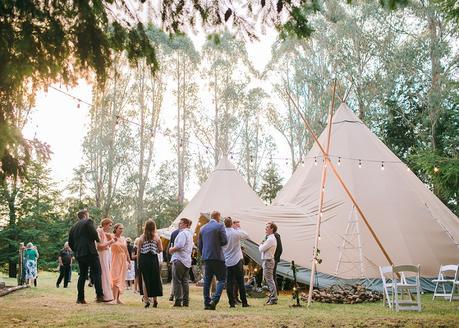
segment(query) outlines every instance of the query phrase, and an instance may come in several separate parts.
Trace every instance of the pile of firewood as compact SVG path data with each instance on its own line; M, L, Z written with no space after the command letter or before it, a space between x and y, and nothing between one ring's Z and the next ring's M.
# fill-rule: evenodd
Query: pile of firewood
M366 302L375 302L381 300L383 297L382 293L375 291L367 290L364 286L360 285L332 285L330 287L313 291L313 301L324 303L349 304L354 304ZM301 298L303 301L307 301L308 295L305 293L301 293Z

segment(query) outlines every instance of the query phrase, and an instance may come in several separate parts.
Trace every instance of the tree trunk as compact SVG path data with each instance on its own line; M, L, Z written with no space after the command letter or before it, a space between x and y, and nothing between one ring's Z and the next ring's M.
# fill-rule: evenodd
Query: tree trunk
M436 128L439 116L441 111L440 100L441 84L440 86L441 74L441 67L439 49L440 38L439 35L440 24L438 20L435 16L435 12L430 12L428 15L428 26L430 38L430 49L431 71L432 78L431 85L429 92L429 107L430 129L432 149L436 151Z
M220 135L219 127L219 123L220 117L219 109L217 81L218 81L217 77L217 73L218 72L214 71L214 94L215 116L214 122L215 128L215 141L214 158L214 162L215 166L217 166L219 158L219 149L220 151L219 142L219 133Z

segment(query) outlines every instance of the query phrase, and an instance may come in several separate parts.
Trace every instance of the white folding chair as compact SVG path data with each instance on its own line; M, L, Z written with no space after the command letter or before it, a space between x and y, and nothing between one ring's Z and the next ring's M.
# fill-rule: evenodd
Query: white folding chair
M392 266L387 266L381 267L380 265L379 269L383 285L384 290L383 291L383 303L385 307L387 305L391 310L392 308L392 297L393 293L392 274ZM387 278L386 275L391 275Z
M392 266L392 279L394 295L393 296L394 307L397 312L403 310L412 310L421 311L420 284L420 265L399 265L395 266ZM415 297L413 300L413 294L415 291Z
M437 297L443 297L451 302L452 300L458 298L454 296L455 288L459 288L458 273L459 265L441 265L439 271L438 278L431 281L436 282L435 291L434 289L433 301ZM440 286L443 291L442 294L439 290ZM451 287L450 289L447 287Z

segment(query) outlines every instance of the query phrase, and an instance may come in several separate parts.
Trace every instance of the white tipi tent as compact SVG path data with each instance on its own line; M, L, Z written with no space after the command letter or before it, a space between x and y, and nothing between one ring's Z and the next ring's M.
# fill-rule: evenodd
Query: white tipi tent
M195 231L198 221L202 215L206 215L210 213L214 210L218 210L222 215L222 217L229 216L233 216L235 212L242 208L259 207L264 206L262 201L244 180L227 157L223 157L195 196L191 200L173 222L170 227L166 229L162 229L161 233L167 237L167 231L170 232L177 228L180 219L184 217L193 220L192 231Z
M422 277L436 277L441 264L459 264L459 220L349 109L346 104L341 104L333 118L330 150L329 155L390 257L395 264L420 264ZM318 272L344 279L379 278L378 267L389 264L333 173L329 168L325 191L325 207L322 221L319 246L322 263L317 266ZM298 168L273 202L274 208L288 208L294 205L302 209L305 214L317 211L323 163L323 157L316 143L307 155L304 166ZM295 254L290 252L288 260L294 259L298 263L309 268L314 239L310 225L312 221L310 216L302 219L305 233L301 247L296 246ZM284 250L296 242L287 237L298 232L298 224L284 223L280 222L280 230L283 237ZM318 140L324 145L327 137L326 128Z

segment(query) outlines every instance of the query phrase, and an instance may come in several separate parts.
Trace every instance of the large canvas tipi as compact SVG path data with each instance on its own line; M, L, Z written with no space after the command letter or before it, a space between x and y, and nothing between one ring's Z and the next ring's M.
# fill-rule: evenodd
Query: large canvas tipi
M257 207L264 206L262 201L258 196L245 181L234 166L227 157L223 157L197 193L190 201L174 221L168 231L176 229L181 218L185 217L193 221L192 230L194 232L201 216L210 214L214 210L218 210L222 215L222 217L229 216L233 216L235 212L243 208ZM165 229L162 234L167 237Z
M396 264L421 264L421 276L432 277L437 275L441 264L459 264L459 220L369 129L352 112L346 104L341 104L333 118L329 156L392 260ZM379 278L378 266L386 266L388 262L335 176L329 168L325 189L325 205L320 232L320 258L324 261L316 267L319 273L344 279ZM315 144L307 155L304 165L298 168L273 202L276 208L297 206L307 215L302 223L306 236L302 237L301 249L297 246L295 258L287 258L309 268L314 238L311 215L318 208L323 164L323 155ZM284 250L295 243L287 237L293 233L298 234L298 223L280 223L280 230L284 237ZM326 145L327 135L326 128L319 139L322 145Z

